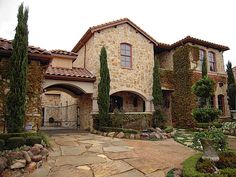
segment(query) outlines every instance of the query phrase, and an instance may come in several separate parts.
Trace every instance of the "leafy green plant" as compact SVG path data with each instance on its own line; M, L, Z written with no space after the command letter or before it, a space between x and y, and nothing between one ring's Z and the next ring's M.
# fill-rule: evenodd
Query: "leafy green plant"
M26 140L26 145L33 146L35 144L41 144L42 142L42 138L39 136L29 136L31 137L27 137Z
M202 139L206 139L213 140L214 144L214 148L218 151L223 151L227 149L227 138L222 131L214 127L213 127L208 131L195 132L194 135L193 142L194 146L200 146L201 144L200 140Z
M20 147L25 145L25 138L23 137L12 137L7 140L6 145L8 149L12 149Z
M214 162L208 159L202 160L204 159L200 158L197 163L196 166L196 170L203 173L214 173L216 170Z
M236 85L234 76L232 68L232 64L229 60L227 64L227 68L226 70L228 78L227 79L228 87L227 92L228 98L228 102L231 110L232 108L232 110L236 109L235 101L236 99Z
M221 111L217 109L207 108L195 108L194 110L193 108L192 114L196 121L199 122L204 123L208 123L213 121L218 118L221 113Z
M173 131L173 127L172 126L168 126L163 130L167 133L171 133Z
M215 84L213 80L206 76L196 82L192 87L192 90L195 95L199 97L206 98L208 98L214 94L214 88Z
M2 139L0 139L0 151L2 151L3 150L5 145L5 141Z

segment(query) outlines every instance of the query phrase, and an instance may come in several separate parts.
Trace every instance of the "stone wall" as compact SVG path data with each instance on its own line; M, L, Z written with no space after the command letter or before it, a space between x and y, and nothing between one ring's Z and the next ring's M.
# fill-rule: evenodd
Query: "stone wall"
M141 93L143 93L146 98L151 98L152 92L152 75L154 60L154 55L153 44L142 35L133 28L127 24L122 24L124 25L119 25L115 28L110 28L103 30L99 32L95 32L93 37L86 43L86 55L85 64L87 69L96 75L97 80L94 84L94 93L93 97L97 98L98 88L98 83L100 79L99 72L100 63L99 59L100 51L104 45L107 51L108 65L110 73L111 81L111 93L115 90L124 90L135 89ZM128 69L122 68L120 64L120 43L128 43L132 45L132 68ZM81 66L84 54L84 47L78 52L79 58L72 64L75 66Z
M92 123L92 118L91 114L92 110L92 95L90 94L84 94L80 96L79 101L79 115L80 129L84 130L88 130L92 128L93 124Z

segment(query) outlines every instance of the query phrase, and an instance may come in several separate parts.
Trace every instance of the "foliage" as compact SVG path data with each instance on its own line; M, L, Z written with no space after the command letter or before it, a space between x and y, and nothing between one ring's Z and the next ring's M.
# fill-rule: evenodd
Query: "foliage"
M173 127L172 126L168 126L163 130L167 133L171 133L173 131Z
M8 139L6 143L6 147L9 149L12 149L20 147L25 145L25 138L23 137L12 137Z
M208 159L204 160L201 158L197 161L196 168L196 170L202 173L214 173L216 170L214 162Z
M226 168L236 168L236 154L232 152L223 152L225 153L220 153L219 156L220 160L216 162L216 164L217 168L221 169Z
M100 81L98 85L98 99L99 117L99 126L109 126L109 110L110 98L109 94L110 90L110 78L109 71L107 63L107 55L105 47L102 47L100 57Z
M24 118L25 114L26 92L27 69L28 63L28 29L27 25L28 15L28 9L24 9L23 4L21 4L19 8L17 18L18 18L18 22L14 39L12 43L13 50L10 62L10 67L11 69L9 73L10 82L9 86L10 90L7 97L6 108L7 106L7 132L20 132L23 130Z
M172 169L169 171L168 172L166 176L167 177L174 177L174 169Z
M236 122L224 122L222 127L222 131L226 134L228 134L236 136Z
M208 139L213 140L214 144L214 148L218 151L223 151L227 149L227 136L225 136L223 132L220 130L214 127L211 127L209 131L207 131L195 132L194 135L193 143L195 146L199 146L200 144L200 139Z
M194 155L185 160L183 164L183 176L186 177L234 177L236 173L236 169L234 168L230 168L220 169L219 173L215 174L216 173L202 173L196 170L196 165L200 158L201 158L202 154L197 154L195 155Z
M175 126L180 127L186 128L190 128L195 126L195 121L193 118L191 113L193 108L196 106L195 97L191 92L193 71L191 70L190 63L190 59L189 55L191 47L188 45L184 45L186 46L179 47L175 52L173 56L173 74L174 86L175 90L173 94L172 105L172 112L173 122Z
M208 74L207 67L207 60L205 52L204 55L202 66L202 78L207 77L207 72Z
M228 84L232 84L235 83L235 80L232 68L232 64L229 60L227 64L227 69L226 70L228 78L227 77L227 82Z
M36 135L40 136L43 141L47 147L50 147L51 146L49 136L45 133L40 131L36 133L38 134Z
M139 131L131 129L120 128L112 127L101 127L100 130L106 132L122 132L126 133L135 134L139 133Z
M35 144L41 144L42 142L42 138L39 136L31 136L29 137L28 137L24 140L26 140L26 145L33 146Z
M3 150L5 145L5 141L2 139L0 139L0 151L2 151Z
M211 97L214 93L214 86L215 84L213 80L206 76L196 82L192 87L192 90L195 95L202 98L207 98Z
M231 110L235 110L236 108L236 85L234 76L232 68L232 64L229 60L227 64L227 68L226 70L228 78L227 79L228 87L227 91L228 99L228 103L230 107Z
M155 58L154 60L153 77L153 84L152 93L153 99L154 111L153 116L152 125L155 129L157 126L162 127L164 126L164 118L161 112L162 103L163 97L161 87L160 77L159 68L160 68L159 63L159 58Z
M213 121L218 118L221 113L221 111L217 109L209 108L194 108L192 112L193 116L197 122L206 123L208 123Z
M208 127L212 125L216 127L216 128L220 128L224 125L222 123L218 122L213 122L211 123L197 123L197 127L199 128L208 129Z

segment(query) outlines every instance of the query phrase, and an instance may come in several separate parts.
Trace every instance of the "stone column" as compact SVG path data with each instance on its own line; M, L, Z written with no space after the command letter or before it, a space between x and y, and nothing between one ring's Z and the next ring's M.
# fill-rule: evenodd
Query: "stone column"
M152 103L151 99L147 99L149 100L145 100L145 112L147 112L151 113L152 111Z

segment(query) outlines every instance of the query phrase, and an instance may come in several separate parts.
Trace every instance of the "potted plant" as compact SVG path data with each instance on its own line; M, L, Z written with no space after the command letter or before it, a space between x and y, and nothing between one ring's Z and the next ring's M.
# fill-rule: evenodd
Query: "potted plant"
M213 126L214 127L210 127L207 131L196 132L194 135L194 137L193 142L194 146L202 147L203 153L202 159L208 159L214 161L218 161L219 159L218 152L220 151L224 151L227 147L227 138L220 129L218 129Z

